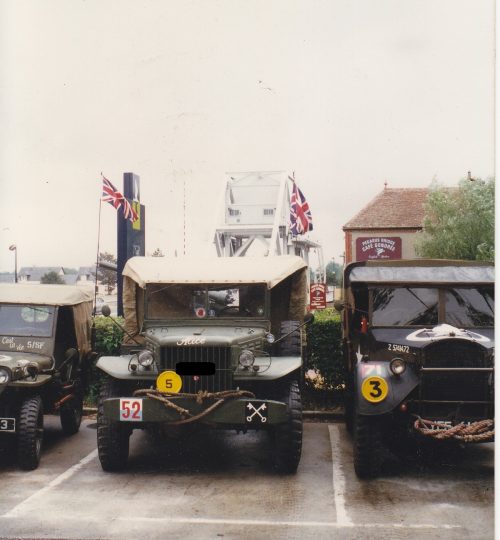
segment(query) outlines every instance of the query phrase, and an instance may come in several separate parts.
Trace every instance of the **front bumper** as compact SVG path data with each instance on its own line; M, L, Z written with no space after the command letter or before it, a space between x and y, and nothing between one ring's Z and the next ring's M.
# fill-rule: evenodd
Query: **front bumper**
M284 423L288 420L287 407L284 403L271 400L262 400L250 398L239 398L227 401L199 419L199 423L229 428L237 427L243 429L264 429L268 427ZM130 425L133 428L139 428L150 423L166 423L177 422L183 418L175 409L166 406L160 401L146 397L123 397L121 398L111 398L104 401L103 406L104 417L108 420ZM191 417L200 415L215 403L215 399L205 399L200 405L195 399L183 397L168 397L169 401L180 407L189 411Z

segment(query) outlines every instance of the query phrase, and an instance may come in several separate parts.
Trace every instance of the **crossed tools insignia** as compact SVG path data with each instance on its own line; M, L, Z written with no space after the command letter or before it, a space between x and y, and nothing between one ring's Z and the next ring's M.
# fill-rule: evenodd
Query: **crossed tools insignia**
M246 407L249 409L249 413L252 412L252 414L250 414L246 417L246 421L248 422L252 422L253 417L257 414L260 418L261 423L263 423L267 422L267 417L260 413L259 411L264 411L268 408L267 407L265 403L263 403L257 408L251 403L249 402Z

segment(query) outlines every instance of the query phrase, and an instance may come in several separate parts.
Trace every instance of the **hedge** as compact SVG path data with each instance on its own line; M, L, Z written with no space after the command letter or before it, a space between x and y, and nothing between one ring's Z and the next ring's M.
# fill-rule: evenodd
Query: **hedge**
M99 356L106 355L114 355L119 353L120 345L122 341L123 332L116 326L110 318L101 316L97 316L94 320L96 331L95 351ZM89 386L85 400L88 405L95 405L102 372L92 365L90 376ZM114 317L114 320L123 326L124 321L122 317Z
M342 332L340 314L331 307L321 311L315 311L315 321L307 327L307 352L305 376L305 389L310 399L338 403L342 402L344 396L345 382L345 370L342 347Z

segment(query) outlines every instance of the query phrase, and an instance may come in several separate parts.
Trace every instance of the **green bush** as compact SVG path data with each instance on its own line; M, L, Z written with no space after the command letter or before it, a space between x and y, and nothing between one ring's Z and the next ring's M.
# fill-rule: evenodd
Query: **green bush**
M110 317L104 317L98 316L94 320L96 331L96 338L95 351L100 355L113 355L118 353L123 336L123 332L115 325ZM124 321L122 317L114 317L114 319L118 324L123 325Z
M305 390L311 400L333 403L339 403L343 401L345 386L345 369L342 348L342 332L340 314L332 308L315 312L315 321L307 327L307 352Z
M119 353L120 345L122 341L123 333L113 322L109 317L97 316L94 320L96 334L95 347L95 351L99 356L108 355L114 355ZM102 373L94 364L91 368L89 385L85 399L86 404L91 406L95 405ZM115 321L122 325L124 322L122 317L114 317Z

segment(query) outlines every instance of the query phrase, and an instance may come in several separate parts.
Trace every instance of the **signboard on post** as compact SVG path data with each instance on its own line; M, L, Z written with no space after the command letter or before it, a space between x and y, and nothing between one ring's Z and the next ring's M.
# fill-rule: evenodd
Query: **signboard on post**
M124 173L124 186L123 194L137 214L139 218L132 223L129 219L125 219L122 212L117 212L117 229L118 235L117 258L117 295L118 299L117 308L118 315L123 315L122 289L123 291L122 275L123 269L128 259L134 256L145 256L145 206L140 204L140 177L133 173Z
M356 261L363 261L377 259L401 259L402 255L402 242L401 237L381 237L361 237L356 239Z
M311 310L322 309L326 309L326 292L327 288L326 283L313 283L310 287L310 306Z

